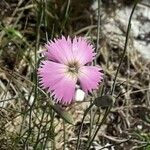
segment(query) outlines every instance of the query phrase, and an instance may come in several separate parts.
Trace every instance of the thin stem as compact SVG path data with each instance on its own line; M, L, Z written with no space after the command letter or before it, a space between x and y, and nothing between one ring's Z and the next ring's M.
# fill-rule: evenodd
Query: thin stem
M69 14L68 15L70 6L71 1L69 0L67 2L66 12L65 13L64 20L62 24L62 27L60 28L62 28L60 32L61 34L65 28L65 24L66 25Z
M34 53L34 57L35 55L34 59L35 63L34 78L35 85L34 88L34 99L32 104L30 108L29 115L29 130L30 132L32 121L32 114L34 107L36 100L37 102L38 92L38 87L37 72L37 52L39 48L40 34L40 27L42 23L43 17L43 11L42 7L44 6L40 5L38 5L40 12L41 13L37 12L37 30L36 28L37 34L36 43ZM41 3L42 4L42 0L40 1ZM30 133L31 135L31 132ZM36 147L36 144L35 145Z
M47 110L43 110L42 116L39 124L37 136L36 141L34 147L34 149L36 149L39 143L41 131L43 119L44 119L45 111Z
M89 136L90 137L92 133L93 121L93 117L94 119L92 109L90 109L90 123ZM90 101L90 106L92 103L92 98Z
M129 34L131 26L131 22L133 14L138 3L138 0L136 0L131 13L129 19L127 30L126 38L125 42L124 51L123 51L119 65L117 69L114 81L111 92L111 95L113 95L115 87L117 77L122 63L126 52L128 42ZM105 112L104 116L102 120L94 134L90 141L89 141L87 145L87 149L85 150L89 150L91 145L95 138L101 126L105 121L107 117L110 112L112 106L111 106L107 108Z
M133 7L132 11L130 15L128 24L126 37L125 44L123 52L121 56L120 62L115 75L114 81L112 86L111 95L113 95L115 89L116 81L119 71L121 67L121 65L125 56L125 55L127 48L129 36L131 26L131 22L133 14L137 5L139 0L135 0L135 3Z
M82 119L81 124L78 135L77 141L77 145L76 150L79 150L80 146L80 141L81 143L80 139L80 136L82 131L83 125L84 120L86 116L94 104L93 102L85 111Z
M100 11L101 0L98 0L98 17L97 30L97 38L96 49L96 53L98 51L99 47L99 42L101 30L101 15L100 17L101 9Z
M63 119L63 134L64 132L63 137L64 141L63 150L66 150L66 130L65 121Z
M47 116L47 119L45 127L44 134L46 134L45 142L43 144L43 150L45 150L49 139L54 140L51 138L52 136L53 138L53 135L51 136L52 131L51 133L52 127L52 123L53 119L52 110L53 109L49 108L49 112ZM50 115L50 120L48 120L48 119ZM50 129L47 130L48 127ZM48 126L49 124L49 127Z
M53 150L57 149L56 148L55 139L55 130L54 123L55 111L54 113L53 109L49 108L51 109L51 123L50 128L53 134L54 134L53 139L51 142L52 144Z
M104 118L103 116L102 120L99 125L93 136L92 136L91 140L88 141L87 145L87 149L85 150L89 150L91 145L95 138L101 126L106 120L111 108L112 107L108 107L105 111Z

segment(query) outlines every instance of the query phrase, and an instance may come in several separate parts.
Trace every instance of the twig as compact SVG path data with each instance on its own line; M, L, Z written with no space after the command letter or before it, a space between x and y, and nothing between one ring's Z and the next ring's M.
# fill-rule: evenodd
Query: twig
M128 42L129 34L131 26L131 22L133 14L137 5L139 0L136 0L134 6L130 15L128 24L126 38L125 42L124 51L123 51L119 65L117 69L114 81L111 92L111 95L113 95L115 87L117 77L122 63L126 52ZM105 121L110 111L112 106L111 106L107 108L105 112L104 117L103 117L101 122L98 127L90 141L89 141L87 145L88 145L86 150L89 150L91 145L95 138L101 126Z

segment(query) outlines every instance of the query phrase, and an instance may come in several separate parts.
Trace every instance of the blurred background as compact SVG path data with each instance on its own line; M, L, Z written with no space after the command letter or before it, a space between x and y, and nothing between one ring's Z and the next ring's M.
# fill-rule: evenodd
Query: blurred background
M105 74L103 83L97 92L98 93L102 90L104 94L109 94L114 81L115 75L117 69L125 46L125 42L129 18L135 2L132 0L48 0L1 0L0 5L0 150L30 150L34 149L41 150L61 149L72 150L76 150L77 138L79 130L84 112L91 102L89 97L85 98L85 101L76 103L66 109L74 120L72 125L64 122L57 112L53 111L48 104L48 99L39 89L36 71L42 57L41 53L44 48L44 44L49 40L62 35L67 36L83 36L90 40L95 45L97 52L96 63L102 67ZM116 150L138 149L143 150L150 150L150 57L150 0L140 0L134 12L131 22L131 28L128 40L127 51L117 77L116 85L114 93L114 104L105 122L101 127L90 147L91 150L109 149ZM81 137L81 145L80 149L84 150L88 139L101 121L106 107L93 107L83 122L83 128Z

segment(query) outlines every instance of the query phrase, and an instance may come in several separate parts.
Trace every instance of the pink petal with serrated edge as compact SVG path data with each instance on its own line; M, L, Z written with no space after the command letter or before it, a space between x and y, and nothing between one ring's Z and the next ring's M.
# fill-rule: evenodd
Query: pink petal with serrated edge
M95 57L94 49L92 45L86 40L82 37L76 38L76 36L73 40L73 44L72 49L75 59L79 61L80 64L84 65L90 62L92 62Z
M55 87L54 85L55 88L53 92L53 95L54 93L56 100L57 98L57 101L62 103L63 104L68 105L66 104L70 104L74 101L75 95L75 87L77 80L77 78L72 78L65 76L59 83L58 81L56 85L55 83Z
M95 66L82 66L80 69L78 78L79 78L81 89L82 87L83 91L87 93L88 91L91 92L93 91L91 90L97 89L99 84L101 81L103 77L103 75L100 71L102 70L99 67Z
M74 100L75 92L75 87L77 80L77 78L75 78L66 74L66 69L67 66L63 64L56 63L51 61L43 61L41 64L39 69L38 70L38 74L40 78L40 83L43 88L46 89L53 94L57 102L59 101L60 102L63 104L69 104Z
M63 35L62 38L56 39L55 38L54 42L52 41L47 43L45 46L47 50L44 54L45 54L46 57L50 60L60 63L66 64L74 59L72 51L72 43L70 37L69 37L66 39Z

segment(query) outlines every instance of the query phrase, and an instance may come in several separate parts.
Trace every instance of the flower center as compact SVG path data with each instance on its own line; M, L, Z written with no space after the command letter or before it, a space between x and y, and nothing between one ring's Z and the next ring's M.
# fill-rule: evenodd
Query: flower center
M68 72L71 73L75 74L78 73L79 68L79 64L76 62L72 62L74 63L69 63L68 66Z

